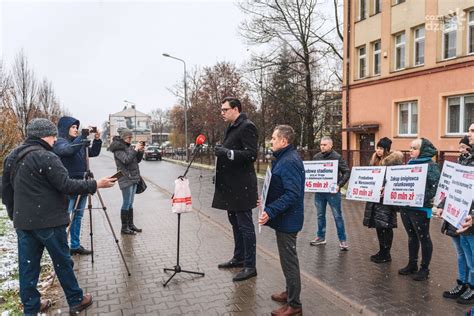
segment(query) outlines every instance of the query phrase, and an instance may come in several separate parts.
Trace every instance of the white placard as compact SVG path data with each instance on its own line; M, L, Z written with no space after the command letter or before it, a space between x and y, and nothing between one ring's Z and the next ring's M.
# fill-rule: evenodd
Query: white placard
M438 185L436 193L434 200L434 205L436 206L447 196L448 190L450 186L452 176L454 169L457 164L453 163L454 162L445 161L443 165L443 167Z
M474 196L474 167L463 166L456 164L454 169L452 172L452 176L451 181L446 199L442 217L451 224L457 228L460 228L465 216L469 213Z
M362 201L373 202L380 203L381 194L381 190L383 185L386 168L385 166L368 166L364 167L354 167L352 168L347 191L346 196L347 199Z
M305 192L330 193L337 193L338 164L338 160L321 160L319 161L304 161L305 175Z
M272 174L270 166L267 167L267 168L265 177L261 193L261 205L259 211L259 218L260 218L262 214L266 204L266 200L269 188L271 181ZM263 226L259 224L259 233L261 233L261 226Z
M386 182L384 190L384 199L383 204L388 205L410 206L415 207L423 207L426 183L428 164L417 164L415 165L391 166L386 168Z

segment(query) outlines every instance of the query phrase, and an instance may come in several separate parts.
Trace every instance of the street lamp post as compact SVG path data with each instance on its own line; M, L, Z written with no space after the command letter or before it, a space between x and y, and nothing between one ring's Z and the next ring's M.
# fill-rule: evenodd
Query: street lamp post
M182 59L172 56L166 53L161 54L165 57L171 58L182 62L184 66L184 79L183 77L184 83L184 113L185 133L185 143L186 161L188 161L188 138L187 117L187 93L186 72L186 62Z

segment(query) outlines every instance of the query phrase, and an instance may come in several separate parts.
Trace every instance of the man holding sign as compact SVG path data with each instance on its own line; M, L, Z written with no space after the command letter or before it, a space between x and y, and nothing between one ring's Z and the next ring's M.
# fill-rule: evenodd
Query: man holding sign
M287 125L279 125L274 130L271 141L273 153L276 158L272 165L272 174L264 209L259 219L259 225L267 225L275 230L281 266L286 280L286 291L274 294L270 297L277 302L286 303L282 307L273 311L272 315L298 315L302 313L302 306L300 298L301 286L299 263L296 248L297 233L302 229L304 218L304 196L305 170L301 159L291 143L294 139L294 131L292 127Z
M317 154L313 157L313 160L333 160L338 161L337 184L334 193L315 193L315 204L317 211L318 226L317 237L309 243L314 246L326 244L325 236L326 232L326 207L328 203L331 207L336 225L341 250L348 250L347 238L346 237L342 209L340 188L347 182L350 176L350 170L347 164L338 153L333 150L333 140L329 137L326 136L321 138L320 145L321 152Z

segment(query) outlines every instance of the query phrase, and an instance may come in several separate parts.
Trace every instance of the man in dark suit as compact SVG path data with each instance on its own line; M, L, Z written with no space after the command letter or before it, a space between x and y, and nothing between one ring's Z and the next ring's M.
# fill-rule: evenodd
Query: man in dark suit
M215 153L217 157L215 191L212 207L227 211L229 220L232 226L235 246L232 259L217 266L221 268L227 268L244 267L234 276L233 281L242 281L257 275L256 266L256 241L255 230L252 218L252 209L256 207L257 197L257 179L253 163L257 157L257 144L258 136L256 127L242 111L240 100L232 97L227 97L221 103L221 113L224 120L230 123L226 130L222 146L216 146Z

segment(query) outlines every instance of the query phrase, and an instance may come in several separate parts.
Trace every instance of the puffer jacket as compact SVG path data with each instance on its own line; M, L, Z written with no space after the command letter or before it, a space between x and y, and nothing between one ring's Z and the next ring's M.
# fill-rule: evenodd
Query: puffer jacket
M383 196L379 203L367 202L364 213L363 225L369 228L397 228L397 216L396 212L400 209L396 206L383 205ZM388 166L403 165L403 154L398 151L392 152L380 162L380 165L384 166Z
M130 144L124 142L124 140L117 136L115 136L111 144L108 149L110 151L114 154L114 159L116 164L117 170L122 172L123 176L118 179L120 189L122 190L140 181L140 172L138 164L143 158L143 151L137 151L130 147Z

